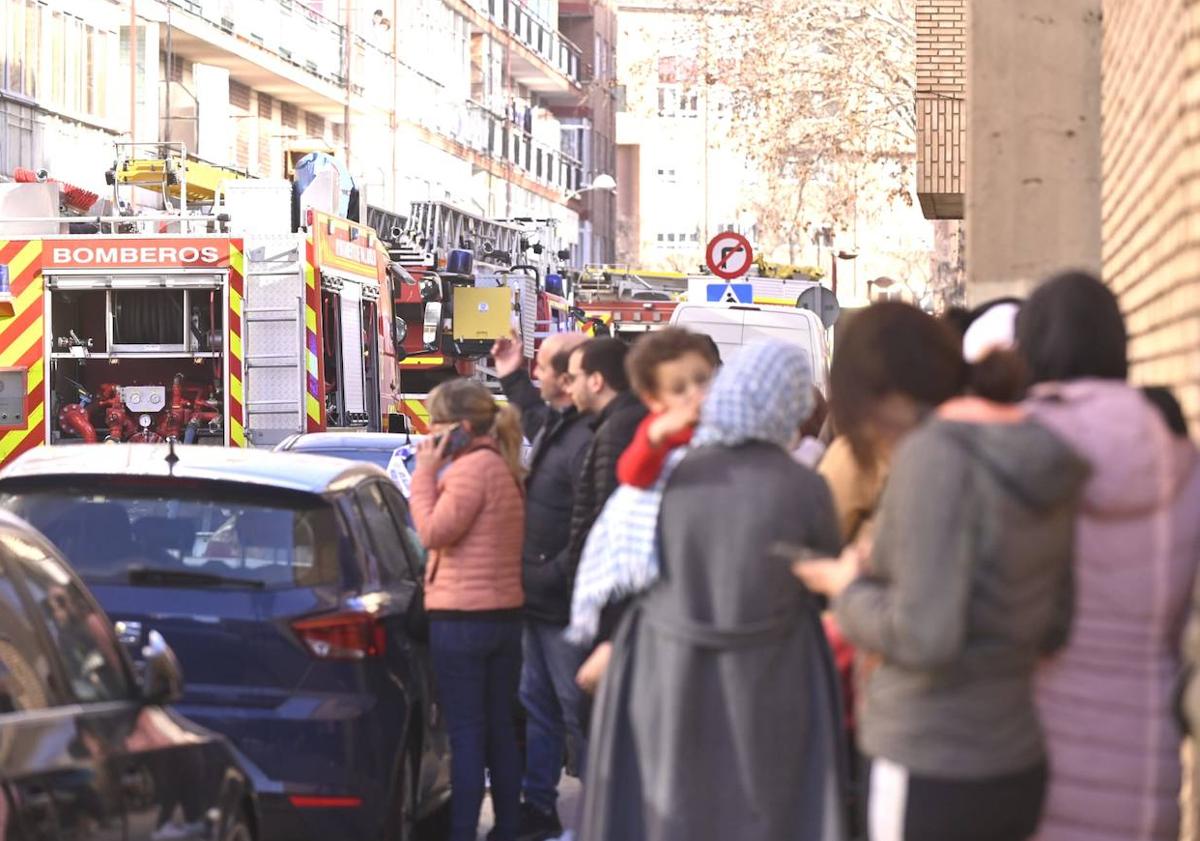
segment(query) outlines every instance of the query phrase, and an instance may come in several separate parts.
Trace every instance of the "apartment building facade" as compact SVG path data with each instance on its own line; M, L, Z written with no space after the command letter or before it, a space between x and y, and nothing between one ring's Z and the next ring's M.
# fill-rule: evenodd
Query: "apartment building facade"
M1194 105L1200 95L1194 68L1200 10L1185 0L1031 0L1018 9L1009 4L969 3L965 0L918 0L918 190L924 211L932 218L967 217L966 256L969 298L976 301L1028 291L1051 272L1080 268L1098 272L1118 295L1128 324L1133 379L1172 387L1196 430L1200 424L1200 268L1200 215L1195 195L1200 158L1194 139L1200 126Z
M762 37L761 22L736 17L702 3L679 3L666 0L621 0L619 14L618 74L626 89L623 111L618 114L620 232L618 253L622 262L649 268L694 272L703 264L707 239L723 230L746 234L769 262L819 268L831 283L837 253L851 256L838 262L838 295L844 305L863 305L880 277L895 279L893 294L922 301L931 288L939 261L935 259L935 226L923 217L914 196L901 197L899 173L912 166L912 150L897 138L913 134L904 116L873 105L874 113L890 124L862 142L878 152L870 164L831 159L800 177L787 160L769 164L748 149L747 121L757 119L739 86L755 74L738 71L737 39ZM789 208L786 220L772 209L780 204Z
M560 0L558 15L561 32L581 49L583 95L574 104L554 107L553 111L562 124L564 145L582 164L584 185L591 185L600 175L617 176L616 118L618 102L624 90L618 85L616 63L617 15L614 0ZM617 199L610 190L590 190L581 193L573 206L579 214L582 255L584 264L612 264L616 259Z
M917 47L916 69L917 75L916 101L918 138L917 151L917 192L922 210L928 219L963 219L966 136L966 30L967 0L919 0L916 5Z
M1200 433L1200 188L1200 114L1195 105L1200 99L1200 81L1195 74L1195 58L1200 41L1200 7L1183 0L1107 0L1103 3L1104 33L1099 75L1103 85L1101 142L1102 206L1100 217L1104 277L1120 297L1130 334L1130 353L1135 375L1142 382L1171 386L1182 401L1195 433Z
M591 124L565 132L553 109L576 107L586 94L581 50L559 33L555 0L114 0L0 0L0 176L18 167L45 168L54 176L103 193L104 171L112 165L114 141L172 141L205 158L262 177L283 177L290 162L311 149L328 149L347 161L371 203L404 214L411 200L440 200L490 218L532 217L558 220L561 239L580 256L578 212L570 197L586 183L580 149L589 147Z
M618 7L618 77L624 82L624 94L617 120L619 229L617 235L617 257L621 263L655 269L695 272L704 262L704 247L709 237L722 229L750 234L754 222L743 210L757 174L747 168L745 154L731 141L729 101L719 85L706 84L704 69L695 56L702 51L700 18L704 7L653 0L622 0Z

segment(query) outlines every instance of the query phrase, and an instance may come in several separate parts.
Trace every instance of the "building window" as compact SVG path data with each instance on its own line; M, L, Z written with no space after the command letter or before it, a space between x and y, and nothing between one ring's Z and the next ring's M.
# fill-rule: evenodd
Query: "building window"
M695 118L699 113L699 95L696 91L682 88L678 85L671 84L658 86L658 115L664 117L672 117Z
M229 84L229 103L241 111L246 112L250 112L251 98L250 87L230 79Z
M325 129L325 121L321 116L310 113L306 115L306 129L307 135L311 138L320 138L324 137Z
M0 88L38 102L42 106L71 115L104 121L108 119L110 102L109 85L118 61L118 37L115 31L100 28L71 13L54 9L37 0L0 0Z
M281 102L281 122L284 127L294 129L298 129L298 110L295 105L285 102Z

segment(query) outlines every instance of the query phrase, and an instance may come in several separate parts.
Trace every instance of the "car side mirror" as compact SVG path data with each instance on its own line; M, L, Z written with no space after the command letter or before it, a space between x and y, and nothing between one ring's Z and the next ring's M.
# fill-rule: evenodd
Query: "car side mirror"
M179 701L183 695L183 679L182 670L174 653L159 632L151 630L148 636L148 643L142 650L145 665L142 681L142 698L146 703L154 705L167 705Z

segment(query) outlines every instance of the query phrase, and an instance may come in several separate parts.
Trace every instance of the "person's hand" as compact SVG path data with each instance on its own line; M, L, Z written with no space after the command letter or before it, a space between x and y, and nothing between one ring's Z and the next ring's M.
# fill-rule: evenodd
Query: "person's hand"
M512 331L509 336L500 338L494 342L491 353L494 360L497 372L503 378L519 371L525 362L522 342L516 332Z
M792 572L811 592L832 598L836 598L860 575L863 563L863 556L859 546L851 545L845 549L839 558L799 561L792 564Z
M576 677L576 682L579 687L590 695L594 695L608 667L612 653L612 643L605 642L600 644L584 663L579 670Z
M450 441L450 434L446 433L439 436L430 435L423 439L417 447L416 457L417 461L416 470L430 469L435 471L439 470L448 461L447 452Z
M670 409L651 422L648 432L651 445L655 447L660 447L670 438L683 430L693 427L699 422L701 406L701 402L697 402L687 406Z

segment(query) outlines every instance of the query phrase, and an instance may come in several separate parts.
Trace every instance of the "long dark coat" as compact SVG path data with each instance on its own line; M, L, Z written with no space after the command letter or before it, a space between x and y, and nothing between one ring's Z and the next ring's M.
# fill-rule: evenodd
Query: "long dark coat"
M839 547L838 528L828 488L820 477L791 461L779 447L754 443L734 448L706 447L688 456L673 473L664 498L660 524L663 579L631 609L615 640L613 658L596 704L580 841L841 841L845 838L843 733L835 672L813 600L791 574L788 562L769 553L773 543L781 541L835 555Z

